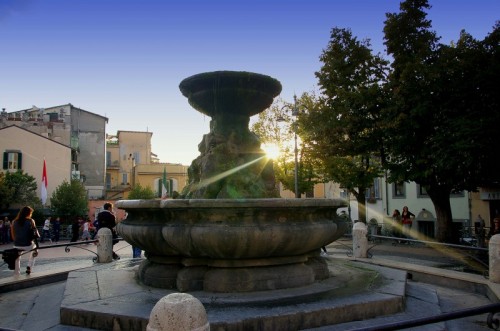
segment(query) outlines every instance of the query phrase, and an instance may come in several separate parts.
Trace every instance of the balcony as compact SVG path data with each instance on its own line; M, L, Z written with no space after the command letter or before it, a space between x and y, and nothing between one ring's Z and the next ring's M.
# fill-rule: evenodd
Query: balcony
M118 160L114 160L116 161L109 162L106 164L106 168L109 169L120 169L120 164Z

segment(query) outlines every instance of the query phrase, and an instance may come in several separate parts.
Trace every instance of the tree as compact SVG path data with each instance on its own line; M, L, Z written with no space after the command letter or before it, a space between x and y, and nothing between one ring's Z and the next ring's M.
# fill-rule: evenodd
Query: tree
M88 204L87 193L84 187L80 181L76 179L73 179L69 182L65 181L56 188L51 197L51 209L55 215L63 216L69 218L80 216L87 215L88 211Z
M281 99L277 99L270 108L258 115L258 119L252 126L252 131L256 133L262 144L269 145L275 145L279 150L279 154L273 162L274 173L277 180L282 183L284 188L289 190L295 193L295 146L294 141L296 132L300 136L300 130L290 111L296 106L304 108L312 97L306 93L294 103L287 103ZM318 161L311 155L309 146L303 142L298 148L297 163L297 181L299 194L305 193L311 191L316 183L322 182L323 180L318 171Z
M149 187L143 187L139 184L136 184L131 190L128 196L128 199L154 199L156 198L155 194L151 188Z
M9 187L5 178L6 177L5 173L1 172L0 173L0 209L7 208L9 207L12 201L13 189L14 188Z
M41 207L41 202L37 195L37 188L36 179L32 176L23 172L22 170L17 170L19 171L5 173L4 182L5 187L3 191L5 195L6 201L1 203L8 208L13 205L20 207L25 205L29 205L35 208Z
M319 56L323 64L320 70L316 74L323 97L309 106L307 111L299 120L305 142L310 146L312 155L321 161L324 174L328 179L338 183L353 193L358 203L360 221L366 222L365 192L373 185L374 181L381 173L380 159L383 152L384 123L381 118L381 113L387 103L387 95L383 89L388 69L388 62L377 55L372 55L369 40L358 41L349 29L333 28L327 49Z
M384 29L386 50L393 58L388 88L392 93L392 107L387 107L386 120L394 129L385 142L387 154L384 160L392 181L410 180L422 185L426 190L435 207L437 219L436 239L450 243L458 238L453 230L450 194L454 191L473 190L498 176L498 155L492 146L498 146L499 140L497 132L500 125L498 86L499 82L499 23L491 34L482 42L477 41L463 31L456 45L447 46L438 43L439 39L434 32L424 10L431 9L427 0L408 0L401 3L399 14L388 14Z

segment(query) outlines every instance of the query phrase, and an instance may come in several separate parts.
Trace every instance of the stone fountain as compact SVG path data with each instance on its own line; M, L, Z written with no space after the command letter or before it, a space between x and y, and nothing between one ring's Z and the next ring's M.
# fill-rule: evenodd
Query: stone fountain
M400 312L404 306L406 272L368 265L359 266L349 261L320 257L320 248L338 239L347 229L347 222L337 216L337 209L346 206L346 201L331 199L279 199L271 164L263 155L259 140L248 128L249 118L269 107L281 90L280 82L268 76L245 72L218 71L196 75L183 80L179 87L195 109L211 117L210 130L199 145L200 156L193 161L189 169L189 182L180 199L156 200L122 200L115 204L128 212L128 217L118 225L119 234L129 243L144 250L147 259L125 259L72 272L68 276L60 317L62 324L105 330L146 330L152 308L162 298L171 293L188 292L202 302L213 330L300 330L370 318Z
M128 217L118 225L118 232L129 243L144 250L147 258L140 266L138 276L143 283L150 286L184 291L241 292L284 289L303 286L328 277L328 269L323 259L319 258L320 248L338 239L347 229L347 223L337 215L337 209L346 206L346 201L338 199L279 199L271 161L264 156L258 137L248 129L250 117L265 110L281 91L281 84L275 79L268 76L249 72L217 71L192 76L180 82L180 89L193 108L211 117L210 130L199 145L200 156L193 161L188 171L189 181L179 200L123 200L116 203L117 207L127 211Z

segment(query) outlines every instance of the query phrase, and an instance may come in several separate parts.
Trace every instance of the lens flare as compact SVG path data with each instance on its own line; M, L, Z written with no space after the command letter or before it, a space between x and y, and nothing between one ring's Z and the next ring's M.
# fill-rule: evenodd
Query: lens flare
M261 148L265 152L267 157L271 159L277 159L280 154L280 150L278 146L275 144L263 144Z

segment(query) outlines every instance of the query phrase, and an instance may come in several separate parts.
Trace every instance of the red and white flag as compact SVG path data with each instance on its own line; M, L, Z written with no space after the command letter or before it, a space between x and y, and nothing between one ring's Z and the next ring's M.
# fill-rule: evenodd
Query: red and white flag
M43 167L42 179L41 190L41 197L42 205L45 205L47 198L47 188L48 184L46 168L46 163L44 158Z

